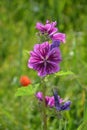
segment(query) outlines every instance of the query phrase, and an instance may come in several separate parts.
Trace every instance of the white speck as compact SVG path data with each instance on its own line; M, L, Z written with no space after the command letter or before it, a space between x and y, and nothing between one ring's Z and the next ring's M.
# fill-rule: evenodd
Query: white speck
M74 56L74 52L72 51L70 51L69 54L70 56Z

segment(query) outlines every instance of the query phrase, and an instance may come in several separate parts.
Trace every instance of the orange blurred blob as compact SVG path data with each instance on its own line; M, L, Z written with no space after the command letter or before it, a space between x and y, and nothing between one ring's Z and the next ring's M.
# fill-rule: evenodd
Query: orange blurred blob
M29 86L27 85L31 84L31 80L27 77L29 76L21 76L20 80L20 84L23 86Z

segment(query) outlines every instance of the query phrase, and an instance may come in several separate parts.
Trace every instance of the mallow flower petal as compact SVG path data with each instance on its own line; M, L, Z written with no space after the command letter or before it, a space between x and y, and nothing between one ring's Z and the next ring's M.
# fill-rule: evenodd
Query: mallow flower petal
M65 43L66 39L66 35L63 33L56 33L51 36L52 40L58 40L64 43Z
M36 24L36 29L40 30L42 33L44 30L44 25L42 23L38 22Z

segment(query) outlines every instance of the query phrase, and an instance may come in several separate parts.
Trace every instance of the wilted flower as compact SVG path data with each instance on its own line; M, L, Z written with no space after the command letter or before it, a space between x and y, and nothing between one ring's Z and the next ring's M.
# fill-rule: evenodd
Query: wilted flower
M56 40L52 42L50 49L52 49L56 47L59 47L60 45L60 41Z
M34 46L34 50L30 52L30 58L28 62L28 67L33 69L37 71L38 71L38 75L42 77L47 75L50 74L58 72L60 69L59 64L61 60L61 56L59 48L56 47L52 49L50 47L51 45L47 42L45 42L41 44L37 44Z
M56 110L61 111L65 110L69 110L70 109L71 101L67 101L62 104L61 105L58 97L57 91L55 89L54 93L54 97Z
M20 79L20 84L23 86L29 86L27 85L31 84L31 80L27 77L29 76L21 76Z
M54 96L45 96L45 101L47 106L51 107L51 108L55 106L55 103ZM39 101L43 101L43 93L41 92L37 92L36 94L36 98L37 97ZM60 104L64 101L58 96Z

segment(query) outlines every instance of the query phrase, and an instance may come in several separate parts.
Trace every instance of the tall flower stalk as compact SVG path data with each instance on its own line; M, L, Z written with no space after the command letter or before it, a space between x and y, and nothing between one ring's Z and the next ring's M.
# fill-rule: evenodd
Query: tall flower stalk
M47 130L47 121L46 106L46 102L45 98L46 94L46 85L45 80L44 80L46 75L58 72L60 69L59 64L61 61L61 56L60 51L58 47L54 45L54 41L52 46L51 43L50 45L48 41L45 41L45 39L48 39L54 36L52 35L57 32L58 29L54 26L56 26L56 22L49 23L49 20L48 22L47 20L46 25L40 24L42 23L38 23L37 22L36 27L41 33L44 37L42 37L42 39L40 41L41 44L37 44L34 46L34 50L30 52L31 57L30 58L28 62L28 67L33 69L37 71L38 71L38 75L41 77L42 91L43 95L42 100L43 100L42 105L42 122L43 130ZM60 38L61 40L61 37Z
M42 101L43 99L42 106L42 124L43 130L47 130L47 120L46 107L45 97L46 95L46 84L43 77L42 79L41 77L42 89L43 94L43 98Z
M58 30L56 26L57 23L55 22L50 22L47 20L45 25L39 22L36 25L36 29L40 31L39 32L38 34L40 41L38 42L40 43L35 45L33 50L30 53L30 57L28 61L28 67L37 71L39 77L41 77L41 81L42 91L36 93L36 96L41 103L42 105L42 122L43 130L47 130L47 115L46 110L48 106L51 108L55 108L55 111L58 112L65 110L69 110L71 102L69 101L64 102L63 98L62 100L55 89L53 92L53 96L46 96L46 85L45 78L46 76L51 74L55 74L55 73L60 71L60 62L62 61L60 49L59 47L61 42L64 43L65 43L66 37L65 39L65 34L58 32Z
M62 58L60 48L61 42L64 43L65 43L66 38L64 33L60 33L57 28L56 26L57 22L51 22L47 20L45 25L39 22L36 25L36 29L39 31L38 34L40 40L39 40L38 44L35 44L32 51L30 51L30 56L28 62L28 68L30 68L36 71L37 71L38 75L39 76L41 81L39 85L35 84L34 85L36 86L33 86L33 84L28 77L24 76L23 75L20 79L20 84L24 87L19 88L16 94L16 96L31 95L35 95L39 102L41 106L41 111L42 117L41 115L42 122L42 126L43 130L47 130L47 123L48 117L47 113L48 113L47 109L49 108L54 111L52 111L55 116L56 113L56 116L61 115L61 111L69 110L70 108L71 102L72 101L68 100L67 101L61 98L58 94L58 93L57 89L53 88L52 91L53 91L52 96L46 95L47 93L47 88L46 84L47 80L46 81L47 77L45 76L53 74L60 76L58 75L63 75L72 74L72 72L66 72L60 71L60 62L62 62ZM39 91L39 87L42 90L37 92L37 86L38 88ZM28 86L29 84L29 88Z

